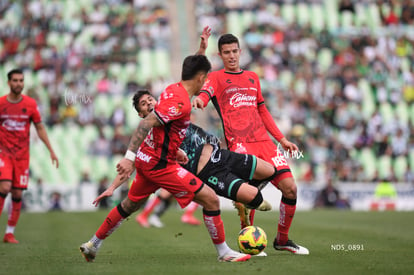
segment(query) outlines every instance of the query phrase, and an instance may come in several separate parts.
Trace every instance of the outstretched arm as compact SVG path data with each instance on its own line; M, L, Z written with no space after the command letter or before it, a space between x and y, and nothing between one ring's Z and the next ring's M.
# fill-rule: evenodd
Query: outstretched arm
M101 200L107 197L111 197L112 196L114 191L126 181L121 180L121 177L118 173L112 184L93 201L93 206L94 204L96 208L97 207Z
M117 170L120 176L121 176L121 180L124 180L130 176L133 171L134 167L133 166L135 158L135 155L139 147L142 143L148 134L148 133L152 127L160 126L161 125L153 111L147 117L141 120L131 139L129 144L127 153L123 159L117 164Z
M205 26L202 33L200 36L201 39L199 48L197 52L196 51L196 55L205 55L206 50L208 46L208 40L211 34L211 29L209 26Z
M50 153L50 155L52 162L53 165L57 165L56 166L57 169L59 166L59 162L57 157L51 145L45 128L43 124L43 123L39 122L41 123L36 123L35 126L37 133L39 137L46 146Z

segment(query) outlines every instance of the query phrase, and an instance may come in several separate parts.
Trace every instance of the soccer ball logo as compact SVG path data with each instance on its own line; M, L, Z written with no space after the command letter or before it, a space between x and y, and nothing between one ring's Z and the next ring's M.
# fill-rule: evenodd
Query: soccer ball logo
M258 254L264 250L266 248L267 244L267 238L266 234L262 228L255 226L247 226L240 231L238 239L238 245L241 253L242 252L248 254L254 255Z

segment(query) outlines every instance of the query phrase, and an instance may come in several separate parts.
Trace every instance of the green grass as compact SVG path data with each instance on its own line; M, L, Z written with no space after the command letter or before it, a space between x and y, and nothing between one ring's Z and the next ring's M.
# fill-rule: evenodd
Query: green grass
M380 213L364 212L328 211L322 210L296 213L290 236L299 243L309 248L311 254L307 256L295 256L285 252L278 252L273 249L271 244L275 235L278 212L257 213L256 224L262 227L268 234L269 246L266 250L268 257L254 257L247 263L217 263L216 253L204 226L195 227L183 224L179 220L182 211L171 210L163 217L166 227L159 229L141 229L133 219L127 221L105 241L94 263L86 263L78 251L79 245L90 238L105 218L107 211L87 213L22 213L16 232L16 237L21 243L17 245L0 243L0 274L412 274L414 270L414 212L384 212ZM228 245L236 249L236 240L239 229L238 217L234 211L223 211L222 215L225 225ZM344 245L345 249L350 245L363 245L364 251L333 250L334 245ZM3 212L0 222L0 231L4 231L6 216ZM201 210L197 214L201 219Z

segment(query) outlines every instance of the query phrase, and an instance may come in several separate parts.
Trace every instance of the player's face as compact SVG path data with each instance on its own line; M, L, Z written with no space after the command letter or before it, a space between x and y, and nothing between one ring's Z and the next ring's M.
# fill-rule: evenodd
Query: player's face
M221 46L221 50L219 54L223 62L224 67L226 71L235 72L236 72L240 71L239 60L241 51L237 43L234 43L230 44L224 44Z
M145 94L146 95L141 96L141 97L139 100L139 108L140 112L139 113L140 117L144 118L145 117L153 110L157 102L155 98L153 96Z
M24 87L24 78L23 74L13 74L10 80L8 80L8 84L12 93L17 95L21 94L22 91Z

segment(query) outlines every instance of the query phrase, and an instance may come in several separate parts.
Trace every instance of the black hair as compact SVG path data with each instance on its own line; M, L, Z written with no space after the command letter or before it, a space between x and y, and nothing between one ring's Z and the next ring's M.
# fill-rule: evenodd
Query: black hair
M220 53L222 45L226 44L230 44L237 43L238 47L240 47L239 41L237 37L232 34L225 34L221 36L218 41L218 49Z
M16 74L23 74L23 71L20 69L14 69L10 71L9 71L7 75L9 81L10 80L11 80L13 75Z
M139 114L140 111L139 106L139 101L141 97L145 95L148 95L152 96L150 92L147 90L139 90L134 94L133 99L133 106Z
M211 65L209 61L206 56L202 55L190 55L185 58L183 63L182 70L182 74L181 79L185 81L186 80L190 80L196 76L199 72L202 72L207 74L211 69Z

